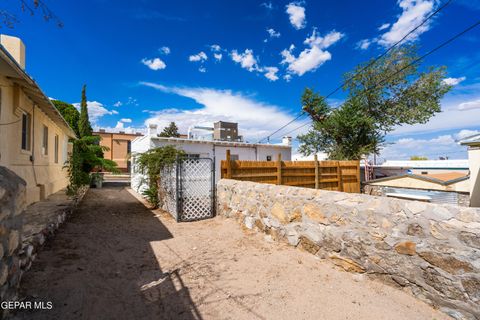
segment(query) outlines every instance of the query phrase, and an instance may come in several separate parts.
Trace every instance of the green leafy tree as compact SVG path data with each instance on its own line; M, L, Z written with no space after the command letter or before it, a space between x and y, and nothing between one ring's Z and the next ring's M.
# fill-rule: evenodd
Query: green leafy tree
M86 85L84 85L82 89L81 103L80 108L80 117L78 126L79 128L80 137L92 136L92 132L93 132L89 119L87 103L86 92Z
M171 122L168 126L163 129L163 131L158 135L161 137L180 137L180 133L179 135L177 124L176 126L175 122Z
M386 134L399 125L425 123L436 113L441 111L440 100L452 87L442 82L446 74L445 67L431 67L424 71L420 71L420 63L414 46L404 46L395 49L375 63L371 61L356 67L352 72L345 74L345 80L344 90L348 92L345 102L337 108L333 108L327 104L324 98L307 88L302 97L303 110L308 113L313 121L312 129L306 134L298 137L301 143L300 151L304 154L308 155L321 150L327 152L332 159L358 159L363 155L378 153Z
M428 160L428 157L424 156L420 156L414 155L415 156L411 156L410 159L411 160L415 161L422 160Z
M79 124L80 114L76 108L71 104L58 100L52 100L52 102L57 109L61 114L66 121L73 130L77 136L78 138L80 135L79 128Z
M100 137L98 136L86 136L73 141L73 149L69 159L66 165L69 176L69 183L68 190L69 194L75 194L81 186L89 184L91 180L91 171L107 171L116 173L120 172L117 167L117 163L111 160L102 158L104 157L99 154L103 155L103 151L109 151L108 147L101 146L99 143Z

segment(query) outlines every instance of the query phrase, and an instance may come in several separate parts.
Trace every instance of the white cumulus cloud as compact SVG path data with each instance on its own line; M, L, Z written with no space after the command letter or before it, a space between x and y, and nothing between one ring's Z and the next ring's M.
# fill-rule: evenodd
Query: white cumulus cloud
M269 104L255 99L251 96L229 90L222 90L209 88L173 87L169 87L154 83L142 82L141 85L153 88L168 93L174 94L192 99L202 106L196 109L170 109L158 111L150 118L146 120L146 123L157 123L160 127L168 125L172 120L179 126L180 132L186 132L191 125L211 125L213 122L222 120L225 121L238 122L241 133L250 141L255 141L267 135L277 128L279 123L286 123L291 119L291 115L281 110L279 106ZM288 128L295 128L294 124Z
M159 50L162 54L167 55L171 53L171 51L169 47L165 46L161 47Z
M92 123L96 123L99 119L106 115L115 115L119 113L115 110L109 110L101 103L97 101L87 101L87 107L89 118L89 119ZM80 110L80 103L73 103L74 107L78 110Z
M480 109L480 99L478 100L469 101L461 103L458 105L458 109L462 111L465 110Z
M304 49L297 57L292 53L296 46L291 45L289 49L286 49L281 52L282 59L281 64L287 65L287 72L301 76L307 72L315 70L327 61L331 59L331 54L326 49L341 39L345 35L334 30L330 32L323 37L318 34L316 29L314 29L311 36L307 37L303 43L311 47Z
M202 51L197 54L189 56L189 61L194 62L202 62L208 59L208 58L205 52Z
M128 118L123 118L119 121L126 123L131 123L132 121L132 119Z
M242 68L246 69L251 72L257 70L258 70L257 61L253 54L253 50L249 49L247 49L242 53L238 53L238 51L236 50L232 50L230 55L233 61L240 64Z
M390 27L390 23L385 23L381 25L378 29L380 31L384 30Z
M383 29L388 29L388 31L381 35L378 40L379 44L385 47L391 46L402 38L417 26L421 24L423 20L433 12L435 8L436 0L399 0L398 4L402 10L401 14L398 17L397 21ZM430 29L432 20L430 19L409 36L406 40L411 42L417 40L419 36ZM382 27L386 25L385 23Z
M276 31L272 28L270 28L266 30L270 37L271 38L279 38L281 36L280 32Z
M372 41L368 39L364 39L357 42L356 48L357 47L359 49L364 50L368 49L370 46L372 42L370 42Z
M217 44L214 44L210 46L210 49L214 52L220 52L221 50L221 46Z
M163 61L159 58L147 59L145 58L141 60L142 63L152 70L156 70L154 71L165 69L166 67L166 65L164 61Z
M214 57L216 61L221 61L223 57L223 54L219 53L214 53Z
M462 77L456 78L451 77L449 78L445 78L443 81L445 84L454 86L457 85L463 81L466 80L466 77Z
M263 69L265 72L265 74L264 74L266 78L272 81L275 81L279 79L279 78L277 75L277 74L279 70L277 67L264 67Z
M286 7L286 13L288 14L290 22L294 28L298 30L302 29L306 26L306 22L305 7L303 7L301 3L297 2L291 2L293 3L289 3Z

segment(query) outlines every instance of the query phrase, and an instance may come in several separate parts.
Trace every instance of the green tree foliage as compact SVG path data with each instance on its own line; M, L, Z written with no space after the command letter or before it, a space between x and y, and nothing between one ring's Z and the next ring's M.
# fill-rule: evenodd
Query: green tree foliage
M83 137L92 136L92 131L93 131L89 120L87 104L86 91L86 85L84 85L82 89L81 103L80 108L80 117L78 126L79 128L80 137Z
M446 74L445 67L431 67L424 71L420 71L420 62L416 61L418 57L414 46L405 46L395 49L375 63L370 66L371 61L358 66L351 72L345 75L346 83L343 89L349 93L344 103L337 108L333 108L327 104L324 98L307 88L302 97L303 110L308 113L313 121L312 129L306 134L299 137L301 144L299 151L306 155L321 151L326 151L331 159L358 159L362 156L373 153L378 153L386 134L399 125L425 123L436 113L441 111L440 100L452 87L442 82Z
M71 104L58 100L52 100L52 102L57 109L61 114L66 121L73 130L77 136L78 137L80 136L79 129L78 124L79 126L79 122L80 114L76 108Z
M420 160L428 160L428 157L424 156L420 156L414 155L415 156L411 156L410 159L411 160L417 161Z
M100 136L86 136L73 141L73 149L69 159L66 165L69 177L69 183L68 190L69 194L75 194L80 187L84 185L88 185L91 180L90 172L94 171L105 171L118 173L117 163L111 160L103 158L103 152L108 151L109 147L104 147L99 144Z
M158 135L161 137L180 137L180 135L178 132L178 128L175 122L171 122L168 126L163 129L163 131Z
M159 204L158 191L158 183L160 178L160 174L163 169L168 166L172 166L178 159L184 157L185 155L184 151L176 149L174 146L164 146L147 151L138 155L134 155L135 159L135 164L139 171L147 176L148 189L143 192L143 195L146 196L151 205L157 208Z

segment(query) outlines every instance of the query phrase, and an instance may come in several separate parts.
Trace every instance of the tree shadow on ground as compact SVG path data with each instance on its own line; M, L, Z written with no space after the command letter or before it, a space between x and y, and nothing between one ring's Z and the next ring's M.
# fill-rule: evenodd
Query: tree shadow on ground
M18 312L14 318L19 319L198 319L202 318L195 305L188 290L177 270L162 270L150 244L154 241L162 241L174 237L158 218L120 184L107 185L102 189L90 189L74 214L59 230L54 238L49 240L40 252L31 269L23 277L20 297L26 301L51 301L54 307L49 310L28 310Z

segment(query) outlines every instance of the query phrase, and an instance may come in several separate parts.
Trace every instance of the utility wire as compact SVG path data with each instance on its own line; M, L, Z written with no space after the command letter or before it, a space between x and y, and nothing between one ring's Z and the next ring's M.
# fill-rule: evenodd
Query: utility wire
M365 88L365 92L375 89L375 88L391 78L406 69L442 48L454 41L466 33L470 31L479 25L480 25L480 20L475 23L454 36L450 38L436 47L418 58L414 60L410 63L389 76L383 79L371 87L366 89ZM311 119L310 121L295 129L290 132L292 132L299 129L304 126L312 122Z
M373 60L367 65L359 71L354 74L346 80L339 86L327 95L325 98L326 99L333 95L339 90L346 84L352 80L357 74L364 71L370 67L383 57L395 47L403 41L414 32L422 26L429 20L450 4L454 0L448 0L445 4L440 7L427 17L418 25L398 41L391 46L384 52ZM269 135L264 138L259 140L257 143L259 143L264 140L269 141L272 136L280 131L306 114L302 110L299 115ZM287 134L291 132L285 133Z

